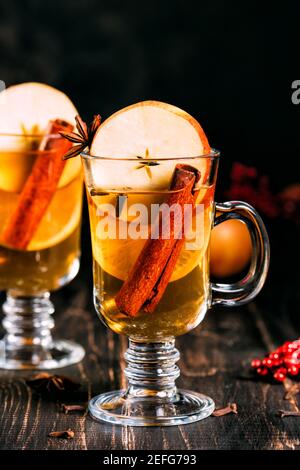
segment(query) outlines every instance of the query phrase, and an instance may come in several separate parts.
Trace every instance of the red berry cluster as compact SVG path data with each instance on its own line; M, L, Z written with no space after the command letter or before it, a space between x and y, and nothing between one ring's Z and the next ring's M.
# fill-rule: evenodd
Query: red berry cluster
M276 198L271 192L269 185L269 180L267 176L263 175L259 175L256 168L244 165L238 162L234 162L232 168L230 176L231 182L230 188L226 191L225 196L234 200L244 200L254 206L257 210L271 218L277 217L279 214L278 206Z
M290 342L286 342L280 347L266 356L263 360L255 359L251 361L251 366L259 376L272 377L279 382L283 382L288 375L294 377L300 375L300 339Z
M265 175L260 174L256 168L252 166L247 166L238 162L234 162L231 169L230 178L231 182L229 188L224 195L233 200L244 200L252 205L260 212L270 218L281 218L288 219L298 224L300 223L300 183L295 183L290 185L285 188L278 194L273 194L270 187L269 177Z

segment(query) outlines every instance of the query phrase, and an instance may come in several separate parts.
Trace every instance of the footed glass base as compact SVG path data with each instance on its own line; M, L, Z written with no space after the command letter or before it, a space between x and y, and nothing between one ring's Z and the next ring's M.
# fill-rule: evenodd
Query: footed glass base
M148 398L146 397L126 397L125 389L106 393L94 397L89 403L89 412L93 418L115 424L131 426L162 426L181 425L190 423L201 420L209 416L214 410L215 406L212 399L204 395L194 392L183 390L178 390L175 396L170 400L161 399L157 397Z
M9 292L6 301L3 306L4 318L2 322L5 332L4 338L0 342L0 368L7 369L24 370L22 369L46 370L64 367L81 361L85 354L84 350L80 345L68 340L53 340L51 330L54 326L53 314L54 312L54 307L49 298L50 293L45 293L38 296L30 297L23 297L14 295Z
M79 345L71 341L65 340L54 340L51 345L44 349L32 347L27 348L23 346L22 348L11 351L7 349L5 340L0 341L0 369L19 370L29 369L36 370L49 370L68 366L81 361L85 354L84 349Z
M128 382L128 389L105 393L95 397L89 402L89 412L93 418L115 424L133 426L166 426L188 424L208 417L213 411L215 406L212 399L200 393L183 390L178 390L174 381L181 375L177 363L180 354L174 345L174 340L158 343L140 343L130 339L128 348L125 354L127 365L125 372Z

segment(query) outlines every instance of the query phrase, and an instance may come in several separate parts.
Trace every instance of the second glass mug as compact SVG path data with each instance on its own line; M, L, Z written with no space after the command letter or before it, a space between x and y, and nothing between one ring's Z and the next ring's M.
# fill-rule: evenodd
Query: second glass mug
M178 366L179 353L175 346L175 337L189 332L202 321L208 309L215 304L233 306L244 304L254 298L263 286L269 266L269 244L267 232L261 218L251 206L243 202L237 201L214 204L214 193L220 153L214 150L197 158L139 159L139 171L144 171L143 164L150 170L151 189L141 188L134 178L137 158L120 159L82 154L82 158L89 208L94 270L94 299L96 310L104 324L115 332L129 336L129 347L125 355L127 366L125 372L128 382L128 389L108 392L92 398L89 404L89 411L94 418L117 424L137 426L170 425L184 424L200 420L210 415L214 409L214 403L211 398L196 392L178 389L174 381L181 375ZM146 305L133 312L136 299L142 297L152 281L150 273L156 259L147 259L145 247L149 250L149 240L107 234L104 222L104 213L107 222L115 222L119 235L121 227L128 228L132 220L134 204L141 204L151 212L150 206L168 201L178 201L181 189L174 191L168 189L169 185L162 190L157 171L169 175L169 184L177 166L194 170L204 168L208 169L193 190L202 209L202 224L198 229L202 245L197 248L188 249L186 244L182 246L177 261L161 297L151 310ZM210 233L213 226L232 218L239 219L247 225L252 239L252 258L248 273L242 280L233 284L215 284L210 282L209 267ZM140 274L144 269L148 270L142 286L135 275L138 270ZM153 219L146 221L146 233L153 225ZM105 214L108 208L113 208L113 213ZM215 209L219 215L215 217Z
M80 245L80 229L82 202L82 175L80 162L74 160L66 164L56 189L45 212L39 221L38 227L26 248L17 248L6 241L3 235L7 227L13 227L12 236L19 240L21 227L15 228L15 211L22 208L21 225L25 227L30 224L30 215L33 209L20 207L20 202L25 183L37 159L50 159L56 155L57 149L39 150L38 147L42 139L60 141L61 137L57 134L33 135L0 134L0 290L7 291L7 299L3 305L4 317L2 322L4 329L4 336L0 343L0 368L9 369L53 369L63 367L80 361L84 355L84 350L80 345L66 339L53 339L51 332L54 326L53 314L54 307L49 297L51 292L69 283L77 274L79 267ZM35 179L34 196L38 203L42 193L51 188L54 170L52 165L45 174L43 182Z

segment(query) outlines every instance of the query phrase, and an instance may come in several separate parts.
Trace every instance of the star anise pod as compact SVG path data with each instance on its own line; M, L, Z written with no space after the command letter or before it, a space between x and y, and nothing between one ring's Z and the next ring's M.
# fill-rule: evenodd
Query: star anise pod
M76 127L78 132L65 132L61 131L60 135L75 144L63 157L64 160L74 157L78 155L86 148L90 148L95 134L101 123L101 115L95 115L92 122L89 126L85 123L79 115L75 116L76 123Z
M36 391L42 394L44 393L55 394L59 394L63 392L69 392L77 390L81 385L70 378L65 376L55 375L51 375L47 373L41 373L31 378L26 380L26 384Z

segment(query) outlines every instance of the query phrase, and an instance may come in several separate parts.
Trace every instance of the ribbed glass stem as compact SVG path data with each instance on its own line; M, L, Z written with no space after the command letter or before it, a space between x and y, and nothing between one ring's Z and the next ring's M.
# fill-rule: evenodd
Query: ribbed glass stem
M150 397L165 398L169 400L176 397L177 391L175 381L180 376L180 370L176 364L180 356L178 350L174 347L175 341L173 340L162 343L140 343L129 339L129 347L125 354L125 359L127 363L127 367L124 371L128 381L127 397Z
M41 295L33 297L23 297L14 295L12 292L8 292L7 299L3 306L5 316L2 322L4 328L6 332L4 339L7 359L22 360L37 362L46 359L45 354L47 355L47 347L50 347L52 340L51 330L54 325L54 321L51 315L54 311L53 305L49 298L49 293L45 293Z
M31 297L18 296L14 291L9 291L7 295L6 301L3 306L4 318L2 322L5 331L5 335L0 342L0 368L18 370L28 369L43 370L49 370L67 366L80 361L84 356L84 351L82 347L71 341L63 339L53 339L51 331L54 326L54 318L53 320L54 307L50 299L50 294L46 293Z

